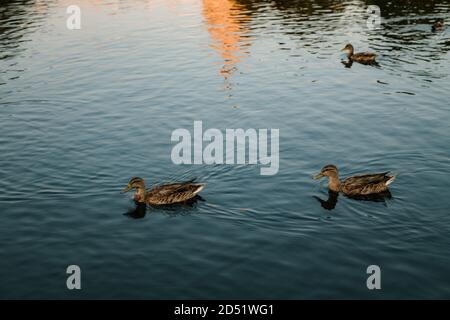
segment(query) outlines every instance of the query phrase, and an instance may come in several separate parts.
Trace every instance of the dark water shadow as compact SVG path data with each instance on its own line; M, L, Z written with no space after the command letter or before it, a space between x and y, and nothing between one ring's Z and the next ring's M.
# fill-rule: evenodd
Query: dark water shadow
M196 207L198 201L204 202L207 200L198 195L193 198L185 202L168 205L147 205L144 203L140 203L135 201L135 207L127 211L124 215L130 218L135 219L141 219L145 217L147 212L147 208L152 209L162 210L168 213L175 214L180 213L180 211L186 212L186 209L190 210Z
M388 199L392 199L392 195L390 191L388 190L385 191L380 193L368 195L349 196L345 196L348 198L361 201L381 202L386 203L387 198Z
M432 26L436 21L447 20L450 12L449 1L437 0L422 1L416 0L376 1L372 3L364 1L320 0L305 1L293 0L236 0L240 5L241 10L246 12L246 16L252 22L250 28L252 32L266 29L267 17L272 17L271 23L278 26L275 30L286 35L313 54L320 54L324 47L335 44L335 33L345 34L350 24L357 29L357 33L367 33L371 48L384 56L384 61L393 66L395 70L404 64L411 65L419 64L424 61L428 62L445 61L447 54L450 50L450 42L445 27L434 30ZM383 19L382 27L375 32L371 32L366 26L367 16L366 11L369 4L375 4L380 7ZM447 76L443 75L438 78Z
M135 208L133 208L127 211L124 215L130 218L135 219L141 219L145 217L147 208L146 204L142 203L135 202L136 205Z
M388 189L387 191L381 193L368 195L346 196L347 198L359 201L363 201L380 202L386 204L386 200L393 198L391 193ZM331 210L335 209L338 201L339 193L329 190L328 193L328 199L324 200L317 196L312 196L320 203L321 207L327 210Z
M168 205L149 205L149 208L161 210L168 212L175 213L179 213L180 210L183 210L195 208L198 202L206 202L206 200L197 194L195 197L186 201L180 203L176 203Z
M327 210L333 210L337 204L339 193L329 190L328 193L328 199L326 200L324 200L317 196L313 196L321 205L321 207Z
M352 60L341 60L341 62L345 67L346 68L351 68L354 63L356 63ZM375 61L371 62L365 62L367 63L361 62L355 62L358 64L367 65L377 67L381 67L379 63Z
M24 48L23 43L30 40L25 39L27 35L35 31L43 22L48 13L48 5L42 1L39 5L33 0L0 0L0 60L12 58L20 53Z

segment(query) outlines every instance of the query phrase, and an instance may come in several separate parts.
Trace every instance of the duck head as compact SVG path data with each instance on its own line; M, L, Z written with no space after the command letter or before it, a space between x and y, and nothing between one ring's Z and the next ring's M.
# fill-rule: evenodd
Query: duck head
M337 192L339 192L340 188L339 172L338 171L337 167L334 165L330 164L325 166L321 169L320 173L314 176L313 178L315 179L319 179L323 177L328 177L328 186L330 190Z
M319 174L316 175L312 178L316 179L319 179L323 177L337 177L339 176L337 167L335 165L329 164L331 165L327 165L322 168Z
M432 31L442 31L444 28L444 20L442 19L440 19L436 21L432 26Z
M348 58L352 56L354 52L354 48L353 48L352 44L348 43L350 44L348 44L342 49L340 50L346 53Z
M128 183L126 187L124 188L122 192L125 193L133 189L137 190L135 192L134 199L139 202L144 202L145 198L145 183L143 179L138 177L133 177Z

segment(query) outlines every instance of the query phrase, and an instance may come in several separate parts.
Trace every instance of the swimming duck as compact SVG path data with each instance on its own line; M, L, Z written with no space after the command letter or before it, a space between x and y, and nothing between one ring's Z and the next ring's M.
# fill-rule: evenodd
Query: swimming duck
M382 193L387 191L390 184L395 180L395 176L388 175L389 171L382 173L359 175L350 177L340 182L338 168L334 165L327 165L322 168L320 173L313 178L315 179L319 179L323 177L328 177L328 189L335 192L342 192L346 195L352 197Z
M349 61L354 61L363 64L371 64L375 62L376 54L372 53L364 52L355 54L353 46L351 44L347 44L341 51L344 51L347 55Z
M442 19L440 19L436 21L432 26L432 31L434 32L439 31L443 31L444 27L444 20Z
M147 191L145 188L145 184L144 179L137 177L133 177L123 191L123 193L130 191L132 189L136 189L134 197L134 200L139 203L145 203L149 205L165 205L183 202L193 199L206 185L202 183L193 183L195 179L185 182L168 184L156 186Z

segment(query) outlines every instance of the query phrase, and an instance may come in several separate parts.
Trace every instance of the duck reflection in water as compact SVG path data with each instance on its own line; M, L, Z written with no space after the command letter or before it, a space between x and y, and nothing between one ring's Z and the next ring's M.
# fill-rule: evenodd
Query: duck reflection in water
M168 205L159 205L157 206L147 205L141 202L135 201L135 207L127 211L124 215L130 218L135 219L140 219L144 218L147 212L147 207L158 209L166 211L170 213L177 213L181 210L191 209L195 207L195 206L198 201L202 201L203 202L207 200L198 195L192 198L187 201L180 203Z
M340 193L329 190L328 193L328 199L326 200L324 200L317 196L312 196L321 204L322 208L323 208L327 210L333 210L337 203L339 194Z
M342 60L341 62L345 67L346 68L351 68L353 64L353 61L351 60Z
M381 202L386 204L386 199L392 199L392 195L390 191L386 189L386 191L380 193L367 195L345 196L348 198L360 201L364 201ZM338 199L339 193L331 190L328 190L328 199L324 200L317 196L313 196L321 205L321 207L327 210L331 210L335 209Z
M341 62L344 66L346 68L351 68L354 62L354 61L349 59L347 60L341 60ZM376 67L380 67L380 64L377 62L375 61L369 64L365 64L368 65Z
M135 201L136 206L133 208L127 211L124 215L134 219L140 219L145 217L146 213L146 204Z

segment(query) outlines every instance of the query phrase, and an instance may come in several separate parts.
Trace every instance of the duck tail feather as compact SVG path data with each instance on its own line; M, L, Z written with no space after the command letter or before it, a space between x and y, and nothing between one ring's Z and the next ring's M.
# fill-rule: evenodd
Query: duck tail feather
M201 184L197 184L194 186L198 187L192 192L195 194L196 194L202 191L206 185L207 184L203 183Z
M389 178L386 182L386 186L388 186L396 179L396 175L391 175L393 176L389 176Z

